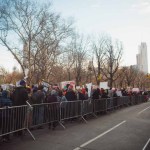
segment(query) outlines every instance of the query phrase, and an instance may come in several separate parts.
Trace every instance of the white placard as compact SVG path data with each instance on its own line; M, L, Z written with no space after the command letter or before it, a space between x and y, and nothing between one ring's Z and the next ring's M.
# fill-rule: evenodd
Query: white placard
M134 88L133 87L132 92L139 92L140 91L139 88Z
M78 90L82 88L80 86L76 86L77 91Z
M92 85L92 83L88 83L90 84L86 84L86 86L88 89L88 97L92 96L91 95Z
M116 91L117 96L123 97L122 96L122 92L120 91Z
M16 87L20 87L20 80L16 82Z
M100 90L101 88L105 89L109 89L108 84L108 82L100 82L100 86L99 84Z

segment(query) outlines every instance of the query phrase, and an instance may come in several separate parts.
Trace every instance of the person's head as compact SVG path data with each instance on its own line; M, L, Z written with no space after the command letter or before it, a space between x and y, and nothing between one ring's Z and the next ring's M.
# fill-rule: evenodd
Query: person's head
M44 86L43 88L43 85L39 85L38 88L38 90L43 90Z
M82 92L80 88L76 90L79 92L80 94Z
M21 80L20 82L20 86L21 86L25 87L26 85L26 81L25 80Z
M73 90L73 86L71 85L69 85L68 90L71 91Z
M37 92L38 88L35 86L33 89L33 93Z
M57 95L57 94L56 90L52 90L51 93L51 95Z

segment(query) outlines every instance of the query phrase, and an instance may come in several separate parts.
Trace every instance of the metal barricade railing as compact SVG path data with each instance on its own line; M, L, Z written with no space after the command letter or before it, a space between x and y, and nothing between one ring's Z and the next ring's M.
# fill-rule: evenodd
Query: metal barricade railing
M122 97L118 97L117 100L117 106L119 107L123 106L123 104Z
M50 123L55 122L59 122L60 120L60 103L58 102L54 103L50 103L34 104L32 106L33 108L31 119L32 117L31 121L33 122L29 123L30 125L30 127L34 127L39 126Z
M117 97L117 107L119 107L128 106L130 102L130 98L127 96L123 96L121 97Z
M113 98L107 98L107 110L113 110L114 109L113 102Z
M107 110L107 98L103 98L99 99L95 99L93 104L94 106L94 112L95 114L99 112L106 112Z
M135 95L135 104L139 104L140 102L140 95Z
M123 105L128 106L130 104L130 100L128 96L125 96L121 97L123 100Z
M147 102L149 98L148 95L141 95L141 98L142 102Z
M26 130L28 131L34 140L36 139L34 137L28 128L28 122L29 118L28 111L29 108L28 105L23 105L21 106L6 107L0 108L0 136L2 136L21 131Z
M94 115L93 108L94 110L93 106L94 100L90 99L88 100L84 100L82 104L82 116L89 115L90 114Z
M118 102L119 97L113 97L113 108L118 108L119 107Z
M140 103L140 99L141 95L139 95L135 96L135 98L136 102L134 103L139 104Z
M139 101L140 103L144 102L144 95L140 95L139 97Z
M27 111L27 106L17 106L13 107L8 107L0 108L0 129L1 127L0 133L1 131L0 136L1 136L15 132L26 129L27 127L27 121L26 117Z
M78 118L81 117L86 123L86 121L83 116L90 114L94 114L98 112L103 112L114 109L114 107L117 107L130 104L131 103L132 105L140 103L145 102L145 95L137 95L139 96L122 97L102 99L92 100L88 100L80 101L82 100L74 101L70 101L58 103L50 103L38 104L30 105L27 101L27 105L20 106L6 107L0 108L0 137L9 134L20 131L26 130L29 132L33 139L35 139L31 132L30 133L29 127L34 127L50 123L57 122L65 128L62 123L62 121L74 118Z
M135 105L136 103L136 97L135 96L131 96L130 99L131 101L131 105Z
M73 101L61 102L60 105L60 118L61 122L65 120L76 118L81 117L85 122L87 121L83 118L82 113L82 101L80 100L76 100L78 101Z

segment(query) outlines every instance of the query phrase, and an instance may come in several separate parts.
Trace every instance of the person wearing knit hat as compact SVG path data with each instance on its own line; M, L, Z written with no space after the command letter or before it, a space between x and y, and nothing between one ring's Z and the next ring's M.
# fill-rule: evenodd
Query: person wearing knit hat
M29 100L28 94L27 90L25 86L26 86L26 82L23 80L21 80L19 84L21 85L18 87L16 87L16 88L12 94L12 98L13 106L17 106L26 105L26 101ZM20 113L19 111L19 115L22 116L18 118L18 117L15 119L15 124L16 126L14 127L18 128L23 127L24 122L25 118L25 114L22 110ZM15 133L21 136L22 134L23 136L23 131L18 131L18 133ZM14 115L18 116L17 112L17 110Z
M26 84L26 81L25 80L21 80L20 82L20 86L24 86L25 88Z

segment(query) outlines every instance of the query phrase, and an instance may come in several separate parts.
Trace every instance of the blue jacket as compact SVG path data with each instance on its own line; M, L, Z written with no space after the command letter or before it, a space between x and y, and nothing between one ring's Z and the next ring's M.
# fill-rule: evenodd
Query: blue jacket
M12 106L12 102L11 99L8 98L8 92L7 91L3 91L2 94L2 96L0 98L0 107L8 106Z

